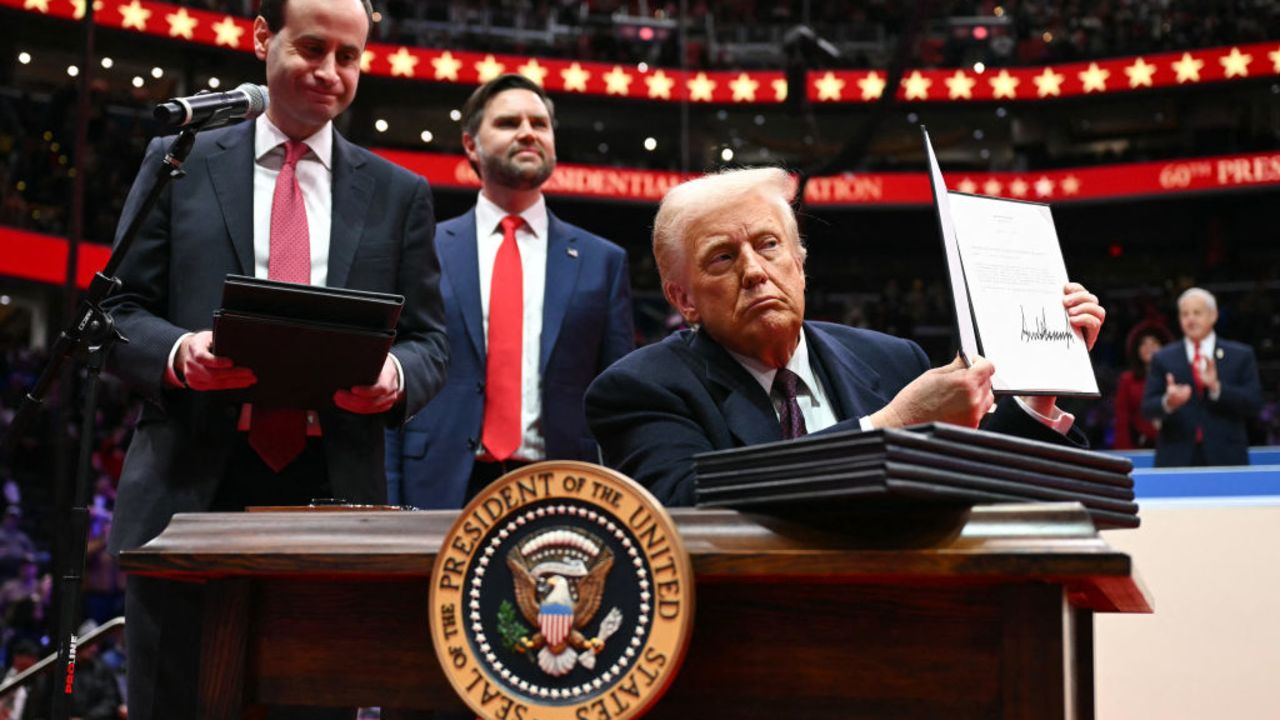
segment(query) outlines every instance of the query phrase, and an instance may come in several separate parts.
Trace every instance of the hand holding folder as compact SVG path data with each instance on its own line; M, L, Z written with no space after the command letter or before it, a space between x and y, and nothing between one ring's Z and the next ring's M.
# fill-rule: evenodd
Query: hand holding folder
M307 409L322 409L334 406L334 392L377 384L385 369L403 302L401 296L337 288L321 287L229 275L224 286L223 307L214 313L213 341L216 354L252 371L258 382L247 388L233 392L237 401L249 401L262 406Z

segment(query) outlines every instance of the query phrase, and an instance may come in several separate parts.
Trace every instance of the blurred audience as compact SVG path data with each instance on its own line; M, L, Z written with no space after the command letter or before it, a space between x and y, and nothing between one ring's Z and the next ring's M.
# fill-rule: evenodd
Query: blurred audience
M1114 400L1114 417L1115 425L1113 447L1122 450L1153 448L1159 429L1141 414L1142 397L1152 356L1166 344L1171 341L1173 337L1168 328L1156 321L1146 321L1134 327L1126 338L1125 349L1129 367L1119 377L1116 386Z

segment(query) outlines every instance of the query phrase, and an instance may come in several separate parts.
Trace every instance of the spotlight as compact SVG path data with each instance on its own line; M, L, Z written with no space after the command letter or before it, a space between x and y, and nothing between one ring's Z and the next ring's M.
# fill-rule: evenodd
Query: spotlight
M657 146L657 140L653 137L646 137L643 143L644 148L648 151L654 151Z
M389 127L388 122L384 119L378 118L380 119L376 119L374 124L375 128L379 133L383 133L387 131Z
M429 130L423 130L420 135L421 140L425 143L430 143L433 141L434 137L433 133Z

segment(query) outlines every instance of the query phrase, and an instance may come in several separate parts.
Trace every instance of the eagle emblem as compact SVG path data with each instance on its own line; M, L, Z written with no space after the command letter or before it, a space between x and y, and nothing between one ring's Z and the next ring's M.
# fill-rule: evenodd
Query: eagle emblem
M516 643L517 651L536 655L538 666L549 675L559 677L567 674L578 664L590 670L608 638L622 623L622 612L614 607L601 623L593 637L587 638L586 629L599 610L607 578L614 562L613 552L598 538L578 528L558 527L544 530L512 548L505 559L512 573L516 602L524 619L539 630L531 636L521 636Z

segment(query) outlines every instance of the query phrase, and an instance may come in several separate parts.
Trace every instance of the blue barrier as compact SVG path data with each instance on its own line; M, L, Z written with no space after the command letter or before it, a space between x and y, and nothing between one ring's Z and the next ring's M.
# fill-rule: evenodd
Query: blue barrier
M1258 446L1249 449L1250 466L1280 465L1280 446ZM1121 451L1113 450L1106 452L1128 458L1133 462L1135 469L1153 467L1154 455L1154 450L1133 450Z
M1280 464L1265 466L1196 468L1159 468L1135 469L1133 476L1137 500L1160 498L1253 497L1280 497Z

